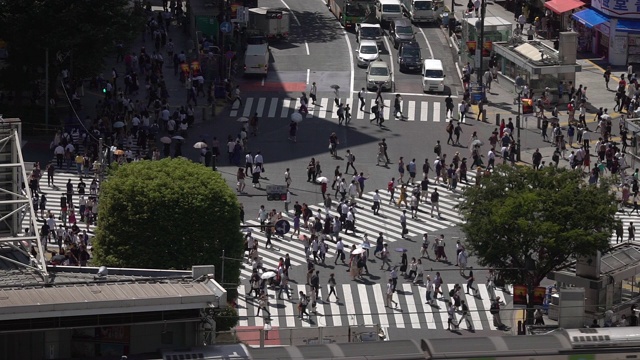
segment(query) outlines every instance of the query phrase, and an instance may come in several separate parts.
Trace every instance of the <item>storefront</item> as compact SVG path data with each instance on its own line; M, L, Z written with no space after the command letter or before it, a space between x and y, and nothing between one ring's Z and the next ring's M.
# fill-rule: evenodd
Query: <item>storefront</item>
M604 58L613 65L620 66L640 62L640 39L635 35L640 35L640 21L634 19L640 18L640 12L627 12L607 10L605 6L609 6L609 0L593 1L593 8L580 11L572 15L574 31L579 34L578 41L578 53L594 53ZM617 4L625 4L625 0L617 0L613 9L628 7ZM635 3L632 9L636 9ZM636 0L626 0L635 2Z

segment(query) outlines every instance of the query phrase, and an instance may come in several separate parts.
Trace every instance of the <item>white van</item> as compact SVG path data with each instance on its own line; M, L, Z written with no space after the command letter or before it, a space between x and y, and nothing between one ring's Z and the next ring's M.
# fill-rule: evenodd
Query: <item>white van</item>
M403 18L402 6L399 0L377 0L375 5L376 9L376 17L380 23L387 23L393 20Z
M257 74L261 75L266 76L268 71L270 54L269 49L269 45L265 43L266 44L260 44L248 45L245 52L245 60L244 75Z
M444 80L445 76L443 66L441 60L435 59L428 59L423 61L422 72L422 82L424 92L444 92Z

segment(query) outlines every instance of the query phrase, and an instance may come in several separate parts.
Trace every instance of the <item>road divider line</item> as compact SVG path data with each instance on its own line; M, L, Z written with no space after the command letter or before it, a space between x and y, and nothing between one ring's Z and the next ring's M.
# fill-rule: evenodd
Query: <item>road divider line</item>
M395 89L395 80L394 63L393 61L391 47L389 42L386 36L383 35L384 42L386 47L389 54L389 63L391 75L391 91L393 92Z
M305 41L305 42L306 51L307 55L311 55L310 54L309 46L307 41Z
M308 86L310 79L310 69L307 69L306 83Z
M288 9L291 15L294 19L299 27L301 24L296 15L292 12L290 7L284 0L280 0L284 6Z
M344 37L347 43L350 59L350 92L353 93L354 91L354 78L355 72L354 63L353 48L352 46L347 32L343 30Z
M435 58L434 57L434 55L432 49L428 40L422 28L419 28L419 29L425 40L429 51L430 53L431 59Z

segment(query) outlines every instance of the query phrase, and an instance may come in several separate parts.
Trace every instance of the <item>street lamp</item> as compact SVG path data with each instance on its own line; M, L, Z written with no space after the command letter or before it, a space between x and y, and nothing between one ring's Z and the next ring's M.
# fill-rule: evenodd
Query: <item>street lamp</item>
M524 90L525 85L525 81L522 77L518 75L515 80L515 90L517 94L518 107L518 111L516 119L517 137L516 153L517 157L516 156L517 161L521 161L521 139L520 141L521 114L522 94Z

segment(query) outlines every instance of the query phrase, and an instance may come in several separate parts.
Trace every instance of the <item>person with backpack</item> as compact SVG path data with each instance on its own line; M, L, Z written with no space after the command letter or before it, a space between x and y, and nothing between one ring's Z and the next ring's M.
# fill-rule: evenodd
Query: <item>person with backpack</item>
M355 159L356 159L354 154L349 150L347 150L346 160L347 162L345 172L345 174L348 174L349 167L351 167L353 169L354 173L354 175L358 173L354 165Z
M387 190L389 194L390 198L389 200L389 204L393 204L395 201L395 178L391 177L393 178L388 182L387 186Z
M342 103L340 103L337 110L338 122L339 125L342 125L342 123L345 119L345 115L344 104Z
M463 132L462 128L461 127L460 122L458 122L454 129L454 134L456 138L455 140L455 144L453 145L461 145L459 140L461 135Z
M470 316L469 308L465 301L461 299L462 315L456 327L459 327L463 320L465 320L469 331L473 331L473 327L471 322L469 318Z
M371 124L374 120L376 123L376 125L380 125L380 108L377 101L376 100L375 104L370 110L374 117L371 120L370 118L370 122Z
M451 119L448 124L446 128L446 131L448 135L447 143L448 145L451 141L451 145L455 145L455 143L453 139L453 134L454 130L453 119Z
M502 322L500 316L500 296L497 296L491 303L490 310L491 315L492 313L493 319L493 323L496 328L501 329L505 327L505 326Z

